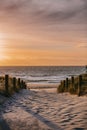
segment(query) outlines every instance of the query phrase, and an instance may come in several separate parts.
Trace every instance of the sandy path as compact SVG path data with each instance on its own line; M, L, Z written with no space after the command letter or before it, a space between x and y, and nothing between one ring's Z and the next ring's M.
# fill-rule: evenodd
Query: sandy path
M21 91L21 92L12 96L0 109L0 122L2 122L2 124L5 124L4 127L6 126L7 129L5 130L87 130L87 98L86 96L82 97L73 96L68 94L59 94L43 91L39 92L24 90ZM1 128L0 130L2 130L2 128ZM1 126L2 127L3 127L3 125Z

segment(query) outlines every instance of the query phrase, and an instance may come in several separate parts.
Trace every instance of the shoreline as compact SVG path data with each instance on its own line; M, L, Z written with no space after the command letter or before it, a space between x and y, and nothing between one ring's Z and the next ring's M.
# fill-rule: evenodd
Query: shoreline
M52 89L50 88L56 88L57 90L57 88L59 84L60 83L50 83L52 84L48 83L36 83L38 84L34 83L36 84L32 83L27 83L27 88L34 89L50 89L48 88Z

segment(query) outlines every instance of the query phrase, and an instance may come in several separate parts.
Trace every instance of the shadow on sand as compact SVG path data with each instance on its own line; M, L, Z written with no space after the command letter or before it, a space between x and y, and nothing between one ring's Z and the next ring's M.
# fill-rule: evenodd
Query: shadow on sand
M35 117L43 123L49 127L54 130L64 130L58 126L51 121L45 118L38 114L38 111L37 113L33 111L28 108L24 108L22 107L24 111L28 112L29 113Z
M0 130L11 130L9 126L6 121L2 118L0 121Z

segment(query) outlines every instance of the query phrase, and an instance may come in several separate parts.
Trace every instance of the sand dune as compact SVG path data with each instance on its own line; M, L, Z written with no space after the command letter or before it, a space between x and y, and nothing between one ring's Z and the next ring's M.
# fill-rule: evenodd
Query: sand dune
M42 91L37 91L21 90L20 93L16 94L15 94L6 101L0 108L0 122L3 122L0 124L4 124L5 125L3 126L8 128L5 130L87 130L87 96L79 97L65 93L63 94L58 94L54 91L55 92L48 91L50 92ZM1 129L0 130L2 130L3 125L1 125Z

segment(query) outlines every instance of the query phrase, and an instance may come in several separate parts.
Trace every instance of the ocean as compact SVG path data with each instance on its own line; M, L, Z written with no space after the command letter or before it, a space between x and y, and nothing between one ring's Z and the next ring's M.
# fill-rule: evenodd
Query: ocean
M18 78L20 78L26 81L27 85L32 86L56 86L61 82L59 81L63 80L68 77L69 79L71 76L75 76L81 74L85 72L85 66L26 66L22 67L0 67L0 74L1 76L7 74L8 74L13 77L14 76Z

